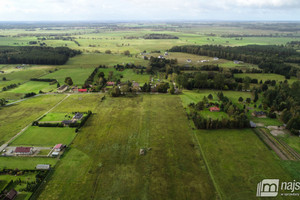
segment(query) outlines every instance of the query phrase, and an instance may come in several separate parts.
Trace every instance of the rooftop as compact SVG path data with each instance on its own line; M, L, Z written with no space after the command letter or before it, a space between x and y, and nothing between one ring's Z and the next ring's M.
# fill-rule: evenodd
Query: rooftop
M27 153L31 152L32 148L33 147L16 147L15 152L18 153Z

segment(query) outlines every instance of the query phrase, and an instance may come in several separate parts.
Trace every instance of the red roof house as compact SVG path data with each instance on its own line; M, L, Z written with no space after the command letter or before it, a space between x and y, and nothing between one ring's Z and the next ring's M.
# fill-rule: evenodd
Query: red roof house
M78 89L78 92L87 92L87 89Z
M115 84L115 82L107 82L107 84L106 82L107 86L114 86Z
M16 147L15 152L17 154L32 154L33 152L32 151L32 147Z
M216 107L210 107L210 112L219 112L220 110L220 108Z
M58 144L53 148L57 149L61 149L62 148L62 144Z

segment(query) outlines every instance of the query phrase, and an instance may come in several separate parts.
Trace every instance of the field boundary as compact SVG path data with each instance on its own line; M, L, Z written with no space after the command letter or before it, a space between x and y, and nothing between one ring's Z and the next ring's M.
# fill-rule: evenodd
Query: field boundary
M19 136L29 128L32 124L32 122L29 123L31 124L29 124L20 131L8 141L1 146L0 147L0 152L1 152L12 142ZM38 119L52 111L54 109L70 96L72 94L69 94L61 100L49 110L48 111L37 118Z
M278 139L277 139L263 129L261 128L255 129L253 129L254 132L260 139L269 149L274 151L278 156L280 159L284 160L288 160L299 161L300 159L300 154L298 153L283 141Z

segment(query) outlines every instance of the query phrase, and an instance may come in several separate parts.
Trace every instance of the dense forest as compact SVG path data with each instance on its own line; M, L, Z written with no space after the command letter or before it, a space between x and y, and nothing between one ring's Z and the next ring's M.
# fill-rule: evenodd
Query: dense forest
M72 50L66 47L58 47L54 48L50 47L39 47L35 46L17 47L1 46L0 49L0 64L41 64L56 65L60 65L64 64L68 61L69 57L72 57L81 53L81 52L76 50Z
M174 46L168 51L173 52L182 52L200 55L213 57L217 57L230 60L237 60L242 61L253 64L257 64L264 72L269 73L274 73L283 75L288 78L292 75L295 75L297 70L290 65L286 64L286 62L300 63L300 54L295 49L282 46L270 45L251 45L245 46L231 47L218 45L205 45L201 46L189 45L184 46Z

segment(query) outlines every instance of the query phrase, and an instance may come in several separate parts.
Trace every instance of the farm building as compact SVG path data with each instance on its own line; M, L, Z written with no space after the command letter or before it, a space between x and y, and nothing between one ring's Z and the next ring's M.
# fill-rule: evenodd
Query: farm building
M191 59L187 59L186 62L191 63L193 61Z
M168 56L168 52L165 52L164 55L167 56Z
M16 198L18 193L17 192L16 190L12 189L5 195L4 200L12 200Z
M64 85L60 87L57 89L58 94L59 93L62 93L66 91L69 87L70 86Z
M210 112L219 112L220 110L220 108L216 107L210 107Z
M62 150L62 149L66 146L62 144L58 144L54 147L54 151L58 151L58 152Z
M24 155L29 155L33 153L33 148L31 147L16 147L15 152L15 154Z
M73 123L74 123L73 120L66 120L62 121L62 123L64 126L68 126Z
M254 111L252 114L252 116L259 117L266 117L266 113L262 111Z
M55 157L59 156L59 152L57 151L53 151L55 152L52 152L51 156L54 157Z
M87 92L87 89L78 89L78 92Z
M36 167L37 170L49 170L50 169L50 165L46 164L38 164Z
M114 86L115 84L115 82L107 82L107 84L106 82L107 86Z
M161 55L157 57L160 59L162 59L165 58Z

